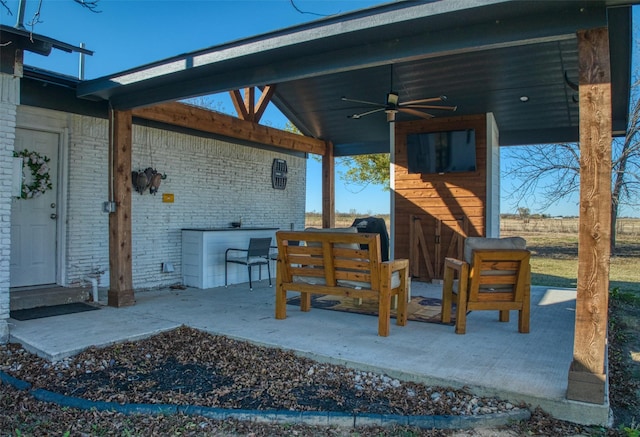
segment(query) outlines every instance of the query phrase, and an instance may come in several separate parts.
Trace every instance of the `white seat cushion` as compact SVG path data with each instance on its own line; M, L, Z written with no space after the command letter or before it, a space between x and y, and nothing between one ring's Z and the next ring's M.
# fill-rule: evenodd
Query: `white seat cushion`
M353 288L360 289L364 288L368 289L371 288L370 283L366 282L346 280L337 280L338 285ZM394 289L400 286L401 281L400 280L400 275L398 271L392 272L391 281L391 288Z
M471 265L472 261L473 251L479 249L526 249L526 241L520 237L497 238L470 237L465 240L464 255L467 262ZM481 291L484 290L494 292L511 292L514 288L510 285L496 284L487 284L481 287ZM483 271L484 277L491 276L511 275L514 271L508 271L493 270L489 271Z
M473 237L469 237L465 239L464 250L464 260L471 265L472 261L472 254L474 250L479 249L526 249L526 240L520 237L496 238Z
M305 229L305 232L311 232L328 233L332 232L343 233L358 233L358 229L354 227L342 228L314 228L310 227ZM335 247L351 249L360 249L360 246L356 243L340 243L335 245ZM320 247L322 243L314 242L306 242L307 246L312 247Z
M304 283L312 285L326 285L325 277L303 276L293 276L293 282ZM356 281L348 280L337 280L337 285L339 286L357 289L370 289L371 287L369 282ZM400 276L399 272L393 272L391 279L391 288L394 289L400 286Z

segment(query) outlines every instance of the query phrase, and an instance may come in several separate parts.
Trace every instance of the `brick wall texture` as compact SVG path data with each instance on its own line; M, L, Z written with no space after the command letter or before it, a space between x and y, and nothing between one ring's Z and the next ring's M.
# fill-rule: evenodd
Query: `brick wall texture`
M10 297L9 293L10 279L10 243L11 195L11 184L13 176L12 156L14 148L17 106L19 102L19 79L11 75L0 73L0 343L7 343L9 334L8 322L10 307Z
M306 159L265 148L249 146L226 140L207 138L134 125L133 132L132 170L141 170L151 167L166 175L156 195L132 193L132 255L133 285L136 290L151 289L181 283L181 228L227 227L232 222L242 219L243 226L258 226L303 229L304 223L306 172ZM105 271L100 277L99 287L109 287L109 258L108 213L103 212L103 203L108 200L109 178L108 121L98 118L18 106L19 89L11 76L0 76L0 140L0 264L0 342L6 342L8 337L9 298L10 220L12 167L11 163L16 125L24 114L29 114L29 123L43 123L37 127L65 133L61 146L63 162L59 164L65 209L58 212L66 223L61 266L63 287L83 284L87 275L96 271ZM285 159L288 165L288 182L285 190L272 189L271 169L274 158ZM165 261L173 264L175 272L163 273L161 266ZM173 193L174 203L164 203L162 193Z
M302 229L304 225L306 164L306 159L277 152L215 139L205 138L134 125L133 132L132 170L136 171L151 167L166 175L156 195L133 193L132 204L132 264L134 289L149 289L181 282L181 228L225 227L242 217L243 226L261 226ZM67 264L67 284L79 283L88 272L108 270L108 214L102 212L102 203L108 199L108 124L106 120L74 115L71 119L68 159ZM271 167L274 158L286 159L288 166L288 182L285 190L273 190L271 182ZM161 264L171 262L175 269L173 273L161 273ZM162 203L162 193L173 193L174 203ZM101 276L100 286L108 286L108 273Z

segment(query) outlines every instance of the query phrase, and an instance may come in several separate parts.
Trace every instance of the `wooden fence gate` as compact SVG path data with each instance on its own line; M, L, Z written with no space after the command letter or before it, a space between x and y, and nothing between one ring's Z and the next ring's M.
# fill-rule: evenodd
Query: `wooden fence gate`
M462 259L464 247L464 241L468 234L468 219L465 217L457 218L453 227L447 226L444 227L445 231L445 235L443 235L442 219L435 218L433 237L433 249L431 250L424 235L422 219L421 216L411 215L409 232L410 246L409 250L410 272L411 277L426 281L439 280L443 278L443 265L445 257L450 257ZM443 242L448 241L449 243L443 253ZM446 232L449 228L451 232Z

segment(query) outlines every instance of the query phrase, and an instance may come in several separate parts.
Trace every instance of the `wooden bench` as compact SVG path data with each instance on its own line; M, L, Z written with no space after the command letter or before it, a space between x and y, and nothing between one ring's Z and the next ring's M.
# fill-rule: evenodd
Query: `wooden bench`
M407 303L409 294L408 260L404 259L382 262L379 234L358 233L354 227L352 232L325 232L329 230L305 231L280 231L276 233L278 256L276 280L276 304L275 315L276 319L286 319L287 291L301 292L300 305L301 311L309 311L311 307L311 294L330 295L374 299L378 301L378 336L388 336L390 331L390 314L392 297L397 295L397 325L404 326L407 321Z

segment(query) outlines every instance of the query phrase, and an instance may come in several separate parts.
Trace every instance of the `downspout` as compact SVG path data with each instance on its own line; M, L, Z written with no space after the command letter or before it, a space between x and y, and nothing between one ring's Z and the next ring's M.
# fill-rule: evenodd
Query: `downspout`
M87 276L85 279L91 283L92 287L92 298L94 303L98 303L98 277L94 276Z

